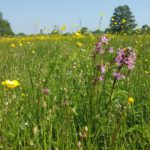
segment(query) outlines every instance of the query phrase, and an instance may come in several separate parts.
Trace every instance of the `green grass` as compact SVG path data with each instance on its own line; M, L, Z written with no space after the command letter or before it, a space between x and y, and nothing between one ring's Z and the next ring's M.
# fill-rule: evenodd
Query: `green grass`
M94 89L93 84L94 67L92 60L92 52L97 41L96 37L73 38L73 37L48 38L42 39L35 37L0 39L0 81L15 79L19 81L20 86L13 89L7 89L0 85L0 149L9 150L58 150L75 150L79 149L87 150L110 150L114 149L119 150L146 150L150 149L150 64L150 36L146 36L136 35L130 36L114 35L110 44L116 48L131 46L137 50L138 56L135 69L131 73L129 77L123 80L118 81L113 92L111 105L108 110L106 107L112 85L112 81L111 73L109 79L103 87L103 82L99 82ZM134 104L128 106L128 97L133 97L135 100ZM43 88L49 88L48 96L42 93ZM77 46L77 41L83 44L81 47ZM21 41L23 45L19 46L17 41ZM15 48L10 47L11 44L16 44ZM79 148L79 140L82 146ZM106 60L110 57L106 55ZM26 43L30 40L30 44Z

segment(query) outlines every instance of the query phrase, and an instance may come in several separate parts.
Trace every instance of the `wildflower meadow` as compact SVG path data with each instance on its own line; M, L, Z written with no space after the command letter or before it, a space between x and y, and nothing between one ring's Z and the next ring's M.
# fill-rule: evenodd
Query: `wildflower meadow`
M136 35L104 34L96 36L91 34L85 35L77 32L71 35L38 35L34 36L4 37L0 37L0 73L1 71L0 80L0 149L3 150L114 150L150 150L150 55L150 36L145 34L143 35Z

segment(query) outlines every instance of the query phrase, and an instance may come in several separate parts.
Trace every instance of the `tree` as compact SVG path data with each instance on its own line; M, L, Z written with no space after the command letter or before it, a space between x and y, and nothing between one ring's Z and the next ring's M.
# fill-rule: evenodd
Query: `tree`
M142 33L145 33L150 34L150 27L147 25L143 25L142 28Z
M89 29L86 27L82 27L80 30L81 34L88 34L89 33Z
M9 35L13 35L14 34L11 28L10 24L7 20L3 19L3 15L0 11L0 36Z
M105 33L99 29L96 30L91 32L93 33L91 34L98 35Z
M60 29L59 25L54 25L54 29L51 31L51 34L60 34Z
M126 32L127 33L131 32L135 28L137 24L135 22L134 16L133 16L131 11L128 5L123 5L125 6L119 6L116 8L115 9L112 17L111 18L110 23L110 27L109 31L113 32L114 33Z

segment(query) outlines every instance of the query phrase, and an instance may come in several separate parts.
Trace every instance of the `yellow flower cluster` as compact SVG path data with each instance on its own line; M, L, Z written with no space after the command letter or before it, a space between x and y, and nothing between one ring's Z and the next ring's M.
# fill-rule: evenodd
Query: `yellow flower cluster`
M9 80L6 80L2 82L2 86L3 85L9 88L14 88L20 85L20 83L16 80L11 80L13 81Z

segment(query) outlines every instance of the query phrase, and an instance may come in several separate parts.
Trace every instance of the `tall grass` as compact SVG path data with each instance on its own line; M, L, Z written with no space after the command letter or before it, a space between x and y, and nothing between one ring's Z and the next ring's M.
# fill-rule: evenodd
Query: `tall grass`
M150 149L150 96L149 92L150 86L150 36L146 36L136 35L132 36L114 35L108 35L111 39L111 45L117 50L118 47L122 47L133 46L137 51L137 60L135 69L131 73L129 77L116 83L111 99L111 107L105 108L109 98L112 85L111 74L107 74L110 78L105 82L98 82L94 88L93 83L94 70L92 52L94 48L97 38L92 36L79 37L69 36L55 36L51 37L45 36L13 38L8 38L0 39L0 73L1 71L0 81L11 80L19 80L20 86L13 89L9 89L0 84L0 149L9 150L31 150L35 149L44 150L94 150L114 149L119 150L136 149L141 150ZM128 105L128 97L133 97L135 101L133 105ZM77 42L83 43L80 46ZM14 48L10 44L15 44ZM106 60L110 57L106 55ZM46 88L47 92L43 92Z

